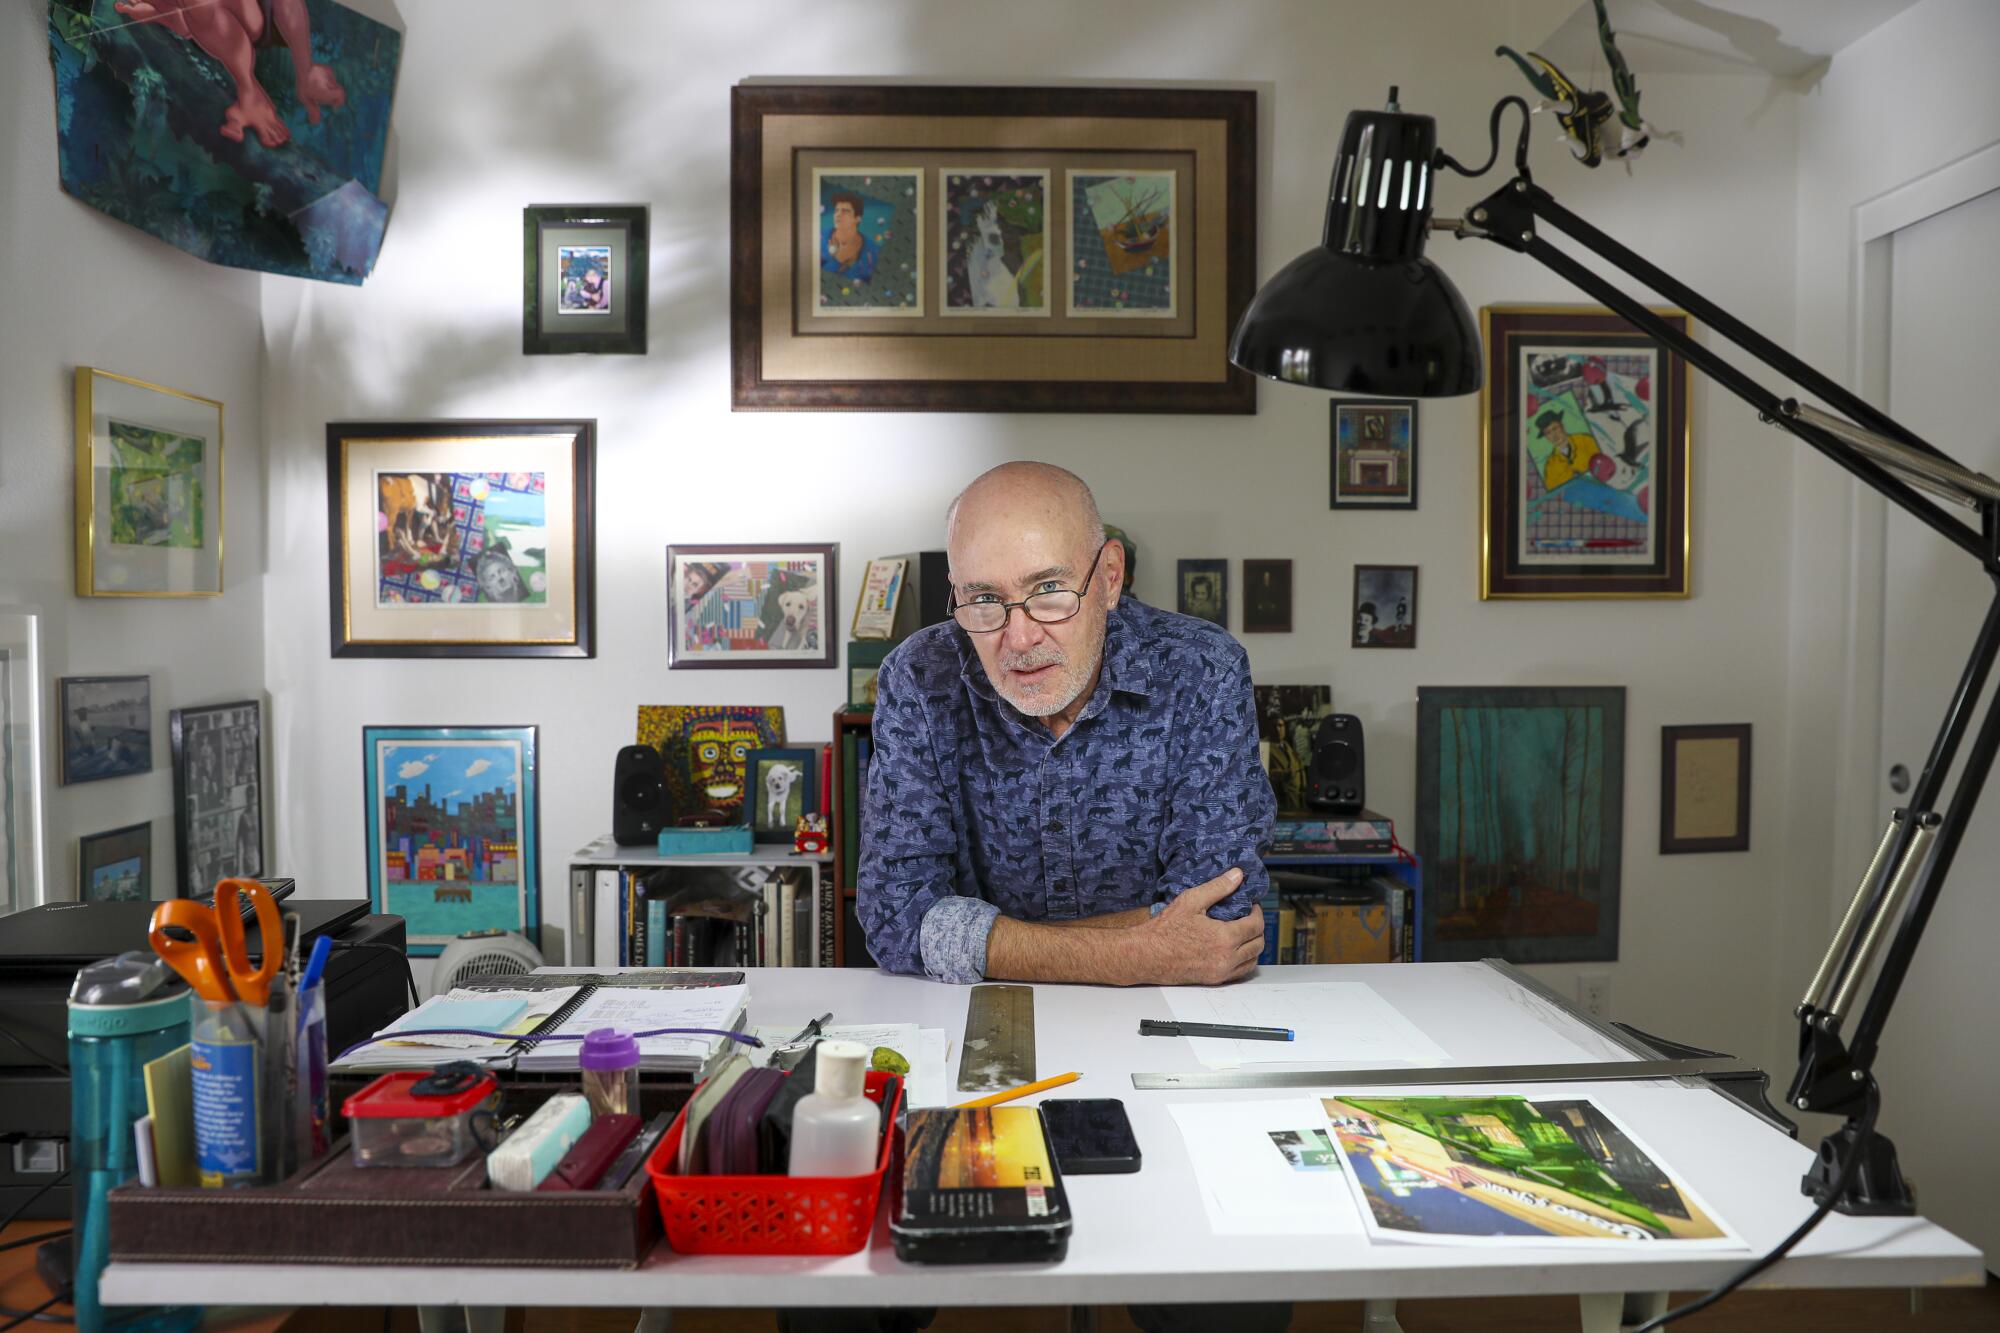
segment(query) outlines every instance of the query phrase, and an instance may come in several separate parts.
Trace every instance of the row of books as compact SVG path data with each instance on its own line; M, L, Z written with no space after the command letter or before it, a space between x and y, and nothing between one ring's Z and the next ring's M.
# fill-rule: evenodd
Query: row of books
M593 966L726 967L831 965L833 893L823 877L815 896L813 867L807 864L754 863L711 866L581 865L572 867L572 918L591 921L589 959Z
M848 887L857 886L860 848L860 833L869 766L872 759L872 736L866 728L845 731L841 738L841 765L842 799L839 805L842 827L839 847L842 873L841 884Z
M1364 880L1326 880L1321 887L1275 889L1263 900L1266 936L1260 964L1409 962L1415 959L1414 891L1409 886L1380 875ZM1287 877L1293 884L1303 877Z

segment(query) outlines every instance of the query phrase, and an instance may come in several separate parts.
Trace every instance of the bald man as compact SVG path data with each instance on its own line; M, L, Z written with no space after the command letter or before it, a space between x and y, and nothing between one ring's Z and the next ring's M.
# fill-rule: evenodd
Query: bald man
M1248 975L1262 949L1265 872L1259 857L1275 815L1271 788L1259 764L1252 688L1242 647L1221 627L1122 598L1125 554L1105 533L1091 492L1074 474L1044 463L1010 463L982 475L953 502L946 519L953 620L915 633L881 665L862 836L858 912L872 952L882 968L961 984L992 979L1120 984L1222 984Z

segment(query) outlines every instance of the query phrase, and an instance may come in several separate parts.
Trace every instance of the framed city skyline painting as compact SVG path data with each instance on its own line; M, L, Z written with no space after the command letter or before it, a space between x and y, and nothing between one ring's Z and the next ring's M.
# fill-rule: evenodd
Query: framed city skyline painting
M75 378L75 588L79 597L163 597L220 596L223 586L224 496L222 402L95 368L78 367Z
M1468 961L1497 956L1516 963L1617 960L1622 851L1625 691L1622 687L1418 687L1418 854L1426 873L1420 956L1432 961Z
M411 956L436 957L451 940L471 930L513 930L539 945L541 891L538 837L538 727L529 726L364 726L365 841L371 910L405 918Z
M177 876L175 896L190 897L211 893L219 879L230 877L261 878L265 872L263 784L261 758L261 703L247 700L171 711L169 721L174 793Z
M464 420L407 423L334 423L327 426L331 642L335 657L594 657L594 421Z
M762 544L674 545L667 547L669 669L749 667L832 667L836 665L837 544L766 543Z
M736 409L1063 412L1255 413L1255 378L1228 363L1227 340L1255 291L1257 94L1251 89L738 84L732 91L730 223L732 404Z
M1542 598L1687 597L1690 593L1690 442L1688 369L1683 359L1612 312L1596 307L1494 305L1480 311L1487 366L1481 393L1482 451L1481 598ZM1684 312L1656 307L1656 312L1684 331L1690 326Z

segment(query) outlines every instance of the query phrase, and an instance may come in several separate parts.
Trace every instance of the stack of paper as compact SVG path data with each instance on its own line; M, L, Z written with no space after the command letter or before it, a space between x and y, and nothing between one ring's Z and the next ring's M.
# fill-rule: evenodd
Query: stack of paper
M537 1032L573 1036L578 1040L537 1042L516 1065L523 1070L575 1070L582 1037L594 1029L609 1027L635 1033L666 1028L713 1029L716 1033L740 1031L745 1023L748 986L729 986L660 990L632 988L605 988L592 991L581 1004L555 1027ZM642 1070L698 1073L718 1050L741 1044L720 1035L647 1037L640 1040Z

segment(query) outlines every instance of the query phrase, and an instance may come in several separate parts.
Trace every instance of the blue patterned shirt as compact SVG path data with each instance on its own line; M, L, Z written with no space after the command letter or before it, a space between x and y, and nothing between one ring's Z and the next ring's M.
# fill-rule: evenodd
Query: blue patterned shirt
M997 915L1027 921L1068 920L1157 905L1236 866L1245 873L1238 891L1210 912L1223 920L1242 916L1264 895L1268 878L1258 855L1269 841L1276 805L1260 763L1252 686L1243 649L1226 631L1207 622L1145 606L1128 596L1109 614L1100 682L1073 726L1059 739L998 696L966 634L951 622L922 629L889 655L879 672L864 809L857 909L871 952L883 969L962 984L983 979L989 931Z

